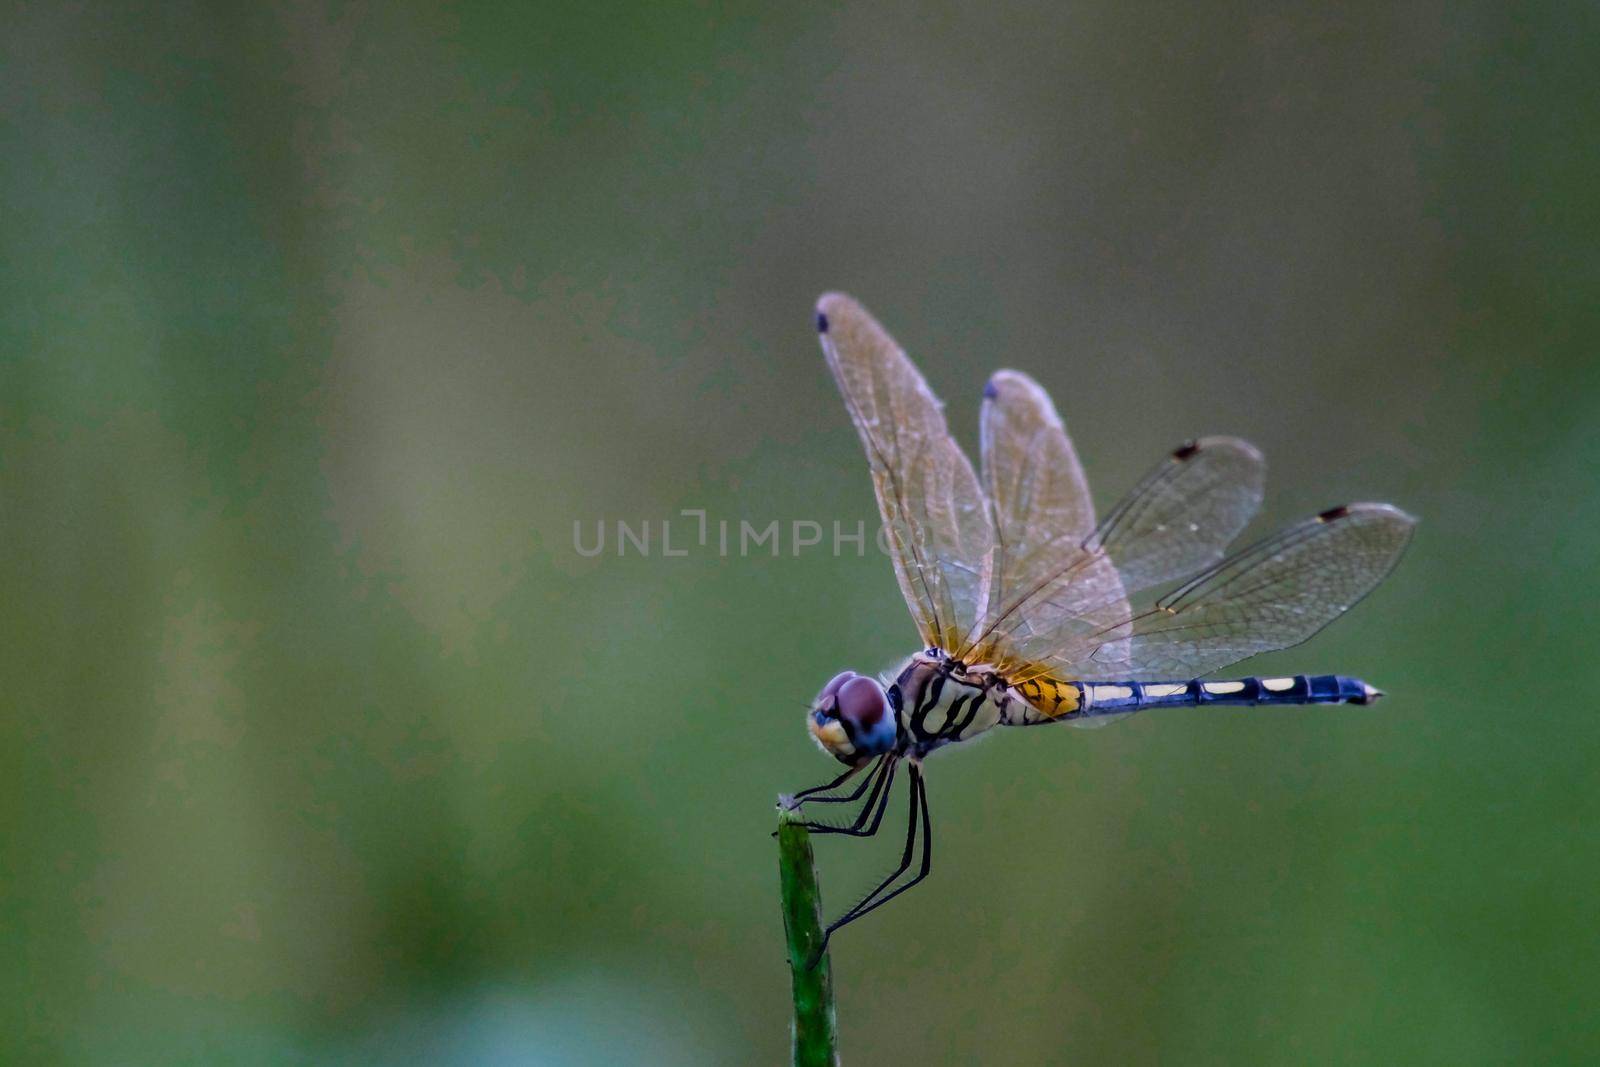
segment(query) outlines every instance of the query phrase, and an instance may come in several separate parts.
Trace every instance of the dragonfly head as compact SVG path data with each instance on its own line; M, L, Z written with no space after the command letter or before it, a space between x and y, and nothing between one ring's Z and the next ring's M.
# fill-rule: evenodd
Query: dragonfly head
M896 736L896 721L886 692L881 684L873 678L846 671L834 677L818 695L808 715L808 725L811 735L825 751L846 765L857 766L893 748Z

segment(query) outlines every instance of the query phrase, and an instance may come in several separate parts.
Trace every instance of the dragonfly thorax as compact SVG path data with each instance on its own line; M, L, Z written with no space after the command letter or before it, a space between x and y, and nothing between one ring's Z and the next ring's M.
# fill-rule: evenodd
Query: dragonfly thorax
M896 711L898 748L916 757L948 744L970 739L1006 720L1008 706L1013 698L1005 682L989 666L964 664L936 647L913 655L888 688L888 698Z

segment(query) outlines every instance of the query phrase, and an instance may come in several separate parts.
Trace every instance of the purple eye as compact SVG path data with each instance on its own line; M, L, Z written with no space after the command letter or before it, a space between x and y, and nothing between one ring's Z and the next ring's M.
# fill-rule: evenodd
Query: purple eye
M889 712L887 698L881 686L871 678L857 675L847 680L837 689L838 713L840 718L848 722L860 732L871 733Z
M852 679L859 677L855 672L846 670L838 674L827 683L818 695L813 705L818 708L825 708L831 705L833 699L843 685Z
M897 741L898 726L889 695L876 679L845 670L832 678L821 690L807 715L810 734L824 750L846 764L856 766L893 749Z

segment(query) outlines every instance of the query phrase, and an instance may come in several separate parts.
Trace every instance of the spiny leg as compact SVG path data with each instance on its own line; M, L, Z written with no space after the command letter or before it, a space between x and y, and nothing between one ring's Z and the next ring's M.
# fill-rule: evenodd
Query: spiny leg
M847 796L825 796L817 794L828 793L837 788L864 769L869 764L862 764L850 768L831 782L800 791L781 799L786 810L795 810L807 803L847 803L858 799L870 784L873 775L865 777L852 793Z
M843 827L808 821L801 823L814 834L843 834L851 836L868 837L875 835L881 825L892 791L897 759L893 756L884 756L881 762L881 769L875 772L873 787L855 820L849 827Z
M829 925L827 932L830 933L855 920L911 888L927 876L931 868L931 822L927 802L925 781L916 763L910 766L911 791L907 840L901 863L897 870L887 878L852 909ZM921 824L922 858L918 874L909 881L880 896L889 885L909 868L917 836L917 823L920 815Z
M825 796L809 795L828 791L838 786L863 769L867 764L852 767L832 782L806 790L792 796L780 796L780 808L786 811L798 811L805 803L848 803L856 801L870 785L875 790L857 816L853 829L859 829L876 802L877 790L891 757L886 756L879 759L873 769L848 796ZM819 832L847 832L843 829L812 821L803 821L802 825ZM773 831L771 836L776 837L778 831Z
M827 926L822 941L813 952L807 964L808 968L814 967L824 951L833 933L911 888L927 877L931 868L931 822L927 803L925 783L917 763L910 766L911 784L909 801L907 838L900 863L894 871L852 908ZM909 881L889 891L885 892L911 865L918 834L917 830L919 818L921 824L922 858L918 873Z

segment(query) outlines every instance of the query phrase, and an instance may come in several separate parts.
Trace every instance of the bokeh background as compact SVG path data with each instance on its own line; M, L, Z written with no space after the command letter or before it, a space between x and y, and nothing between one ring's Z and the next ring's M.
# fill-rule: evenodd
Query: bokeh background
M788 994L771 838L773 796L832 774L804 734L802 705L836 669L884 669L916 643L885 558L791 547L791 523L872 520L866 467L812 337L811 301L828 287L858 294L920 361L969 447L987 371L1016 365L1054 391L1104 506L1168 448L1205 431L1249 437L1274 464L1258 531L1346 499L1393 499L1423 519L1408 559L1384 588L1315 642L1253 668L1360 673L1392 694L1378 711L1148 715L1110 729L999 736L931 764L936 869L929 884L843 934L834 953L845 1059L855 1063L1578 1062L1600 1053L1595 649L1600 308L1600 18L1590 4L387 5L306 3L10 5L0 35L0 804L0 1059L34 1063L781 1063L787 1054ZM819 844L826 900L839 909L896 858L892 841ZM784 527L781 555L719 556L681 510ZM616 552L616 520L651 524L651 552Z

